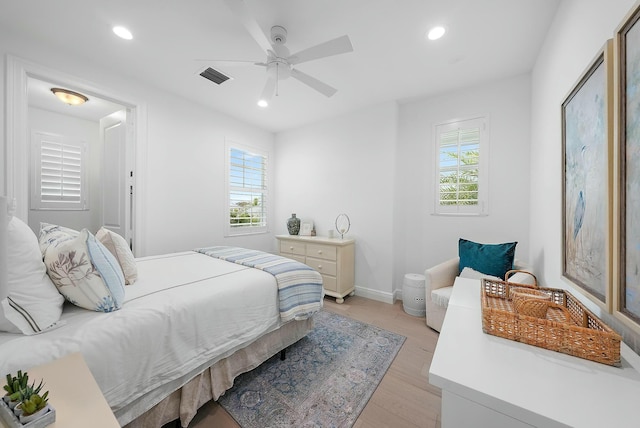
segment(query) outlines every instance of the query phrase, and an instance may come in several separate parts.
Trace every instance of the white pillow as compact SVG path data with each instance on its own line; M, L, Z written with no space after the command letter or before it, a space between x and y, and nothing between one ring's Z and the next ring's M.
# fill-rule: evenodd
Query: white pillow
M463 278L474 279L480 279L487 278L496 281L502 281L502 279L495 276L488 275L481 272L475 270L469 267L464 267L462 271L459 275L459 277Z
M39 333L55 326L62 313L64 299L46 274L46 270L38 244L38 240L29 226L14 216L8 224L7 235L8 252L7 257L7 282L5 290L0 290L1 305L2 309L0 315L0 330L16 333L33 334Z
M51 241L45 253L44 260L48 274L55 285L68 301L80 307L91 310L102 312L110 312L120 308L124 300L124 277L122 271L115 258L87 229L83 229L78 236L71 239L59 234L60 243Z
M129 246L124 238L120 235L103 227L94 235L114 256L118 262L123 272L126 286L132 284L137 280L138 273L135 258Z

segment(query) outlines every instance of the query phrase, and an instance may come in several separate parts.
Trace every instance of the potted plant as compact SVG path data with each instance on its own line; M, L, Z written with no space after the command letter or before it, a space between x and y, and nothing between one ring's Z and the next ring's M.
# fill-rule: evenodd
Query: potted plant
M6 385L3 387L6 393L3 397L3 399L12 410L20 401L21 399L20 391L28 386L28 374L20 370L17 372L17 376L11 376L11 374L6 374Z
M37 393L33 393L28 399L24 399L20 404L21 412L19 419L22 424L26 424L44 415L49 410L48 399L48 390L41 396Z
M4 387L6 394L0 402L0 407L6 407L0 410L0 418L13 427L21 426L27 426L42 427L50 424L55 421L55 410L48 402L49 390L42 393L44 382L42 379L36 387L35 381L30 384L28 383L29 379L26 372L18 371L16 376L7 375L6 379L7 383ZM31 424L32 420L36 425Z
M14 409L14 413L18 416L24 412L23 408L23 404L31 399L32 396L39 394L42 389L43 385L43 381L41 380L39 385L35 388L35 382L32 383L32 385L28 385L23 388L20 388L18 392L14 395L17 395L20 402L16 405Z

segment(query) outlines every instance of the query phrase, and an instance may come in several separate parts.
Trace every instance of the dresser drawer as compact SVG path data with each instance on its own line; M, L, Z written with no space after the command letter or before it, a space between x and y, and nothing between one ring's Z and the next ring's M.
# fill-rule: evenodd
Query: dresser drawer
M337 270L337 263L333 261L326 260L313 258L308 256L306 259L306 264L316 270L322 274L336 276Z
M304 264L306 264L306 258L303 256L294 255L294 254L281 253L280 255L284 257L286 257Z
M307 244L306 249L306 256L310 257L336 261L337 257L337 251L335 246L326 245L318 244Z
M280 242L280 253L293 254L303 256L305 256L305 243L301 242L287 241L284 240Z
M337 281L335 277L324 275L322 275L323 283L323 288L327 291L336 292L337 290Z

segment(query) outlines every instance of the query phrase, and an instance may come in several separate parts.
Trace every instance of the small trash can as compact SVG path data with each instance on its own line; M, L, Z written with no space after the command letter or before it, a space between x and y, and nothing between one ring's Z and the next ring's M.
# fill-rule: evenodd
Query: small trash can
M418 274L406 274L404 278L402 294L403 303L403 307L406 313L415 316L420 316L422 317L426 315L425 286L425 276Z

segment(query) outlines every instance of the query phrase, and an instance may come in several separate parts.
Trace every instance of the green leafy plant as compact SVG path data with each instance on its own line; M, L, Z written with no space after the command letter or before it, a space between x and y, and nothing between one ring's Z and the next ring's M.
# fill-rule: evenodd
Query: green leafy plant
M46 407L48 400L48 390L44 394L40 395L43 387L43 380L36 386L35 381L30 384L28 374L19 370L16 376L9 374L6 375L6 384L3 388L11 401L21 401L18 405L25 417L33 414Z
M29 399L23 400L20 406L23 416L28 416L33 414L44 408L47 404L48 400L48 390L41 396L37 393L32 394Z
M23 402L30 399L33 396L39 394L42 389L43 385L43 381L41 380L39 385L35 388L35 382L20 389L17 393L20 397L18 398Z
M28 387L28 376L27 371L23 373L20 369L15 377L10 374L6 374L6 384L4 388L11 401L15 401L21 399L21 390L22 390Z

